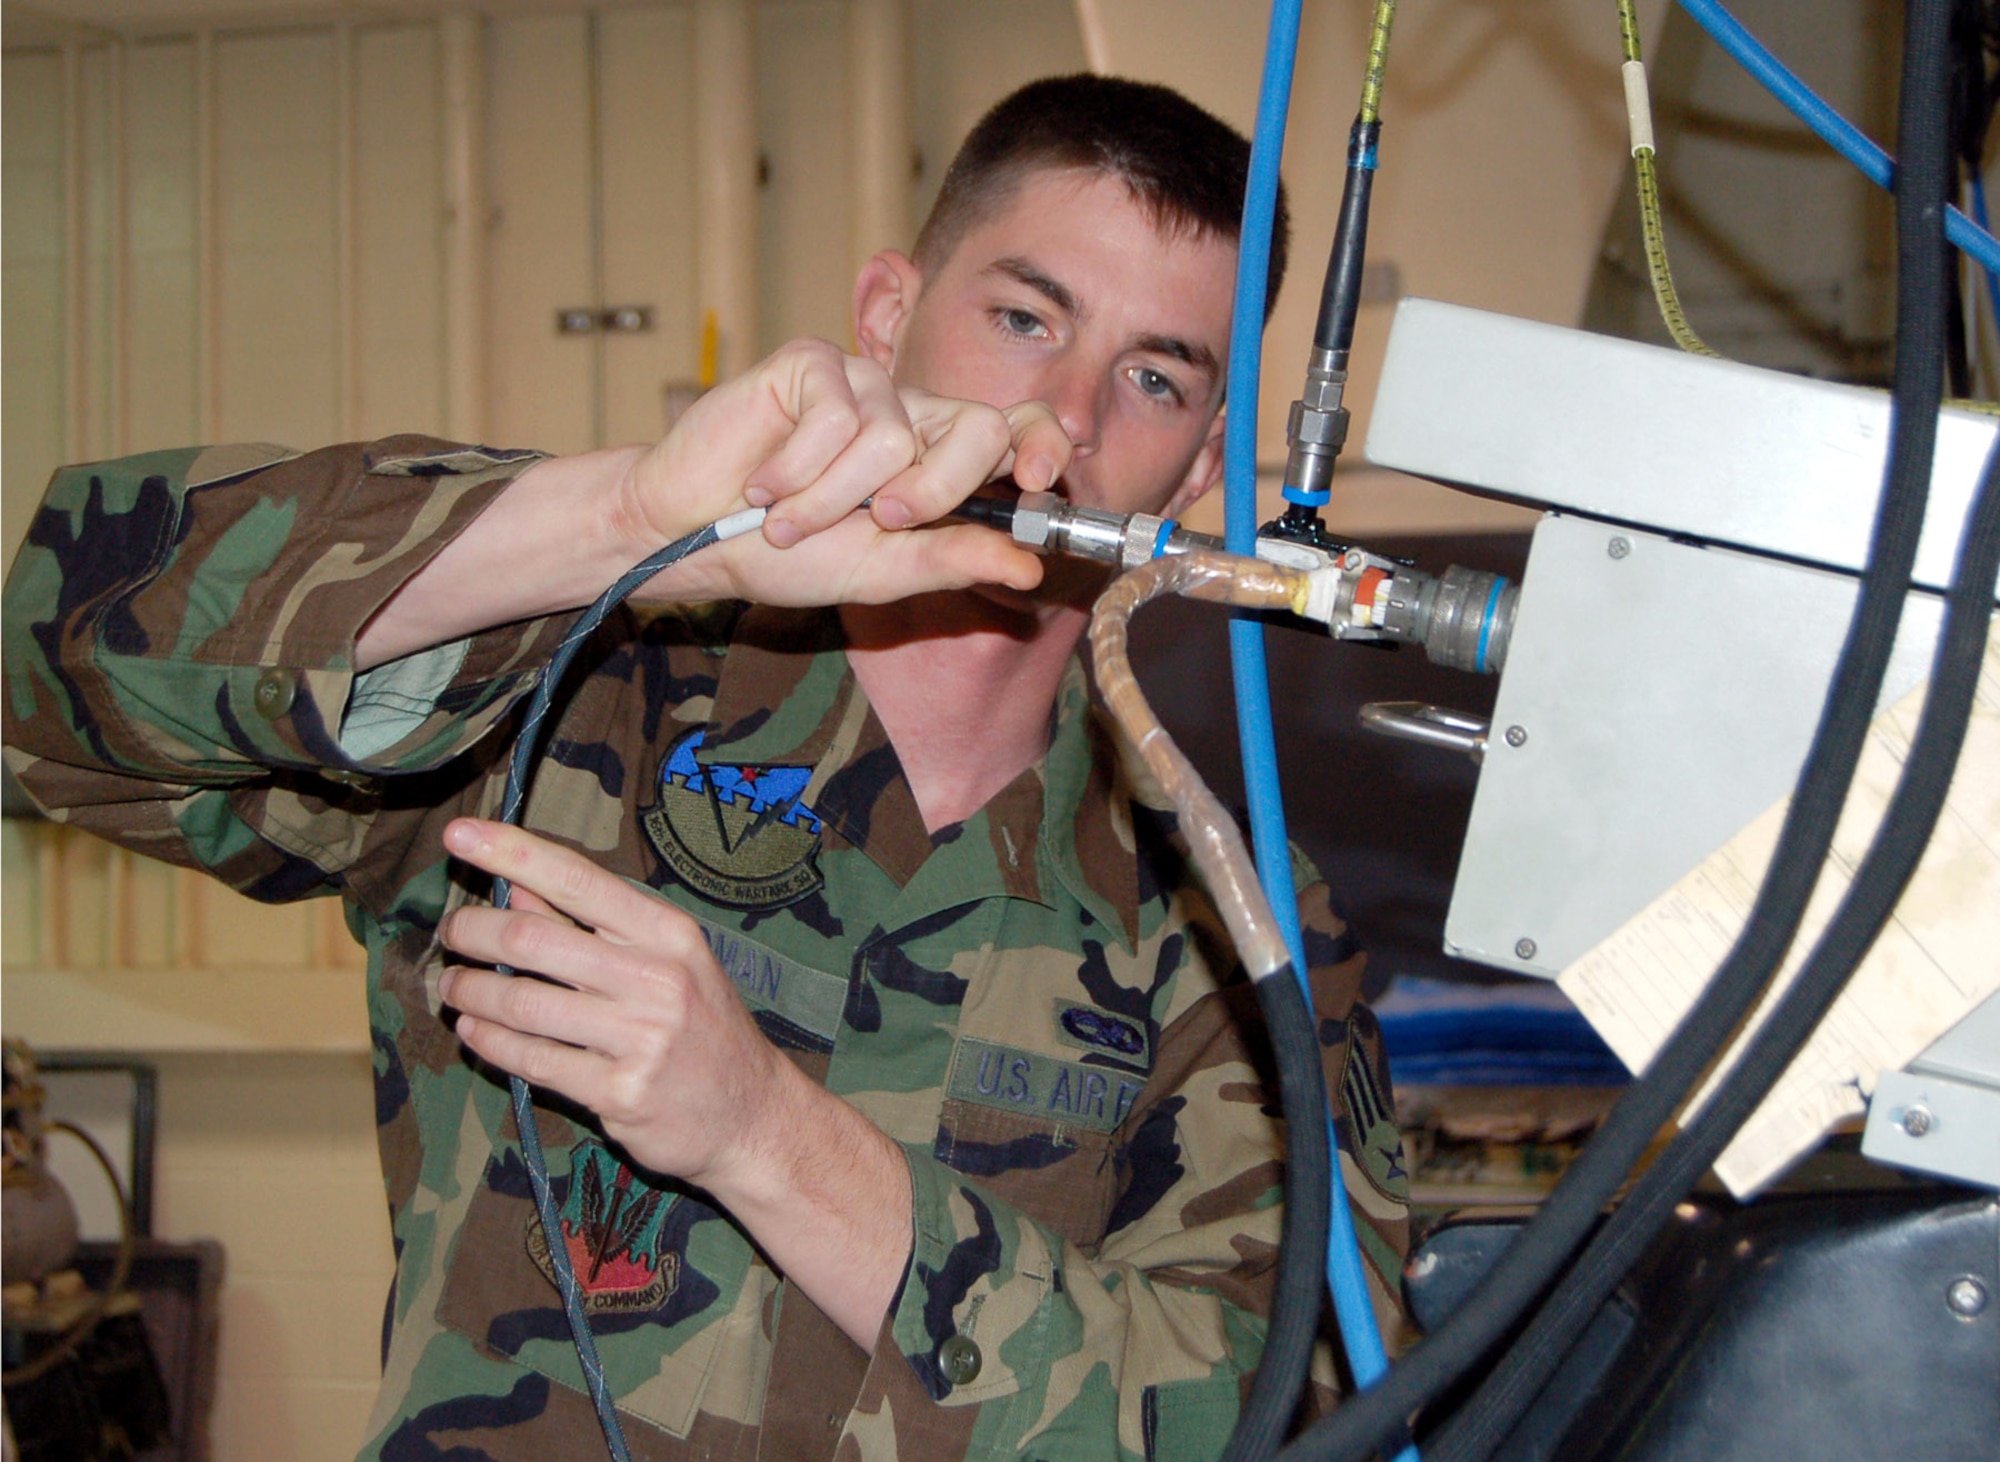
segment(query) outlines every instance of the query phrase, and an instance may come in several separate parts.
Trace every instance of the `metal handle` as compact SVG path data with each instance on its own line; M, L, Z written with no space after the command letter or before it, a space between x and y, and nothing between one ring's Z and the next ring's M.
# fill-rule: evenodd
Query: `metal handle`
M1488 719L1418 702L1382 702L1365 705L1360 712L1360 722L1365 729L1386 735L1464 753L1476 763L1482 762L1490 728Z

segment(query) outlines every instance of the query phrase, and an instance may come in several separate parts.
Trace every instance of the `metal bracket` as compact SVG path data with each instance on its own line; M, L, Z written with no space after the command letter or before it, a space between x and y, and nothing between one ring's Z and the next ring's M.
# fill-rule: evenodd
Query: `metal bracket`
M1383 702L1364 705L1358 716L1365 730L1467 754L1475 763L1483 762L1490 726L1488 719L1418 702Z

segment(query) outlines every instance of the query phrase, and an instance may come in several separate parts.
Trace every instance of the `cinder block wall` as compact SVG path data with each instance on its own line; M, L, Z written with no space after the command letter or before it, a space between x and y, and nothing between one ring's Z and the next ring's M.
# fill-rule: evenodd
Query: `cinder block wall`
M222 1300L222 1352L211 1437L216 1462L288 1459L304 1462L350 1458L362 1441L379 1374L382 1319L394 1263L374 1141L370 1059L365 1053L295 1054L168 1055L159 1059L161 1087L156 1228L167 1236L220 1238L228 1256Z

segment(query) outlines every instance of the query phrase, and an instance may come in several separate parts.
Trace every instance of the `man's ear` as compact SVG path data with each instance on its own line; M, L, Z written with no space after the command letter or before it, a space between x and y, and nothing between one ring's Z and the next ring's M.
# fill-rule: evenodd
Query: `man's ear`
M860 270L854 286L853 311L857 351L893 373L902 329L915 306L922 287L922 274L912 259L896 250L884 250L874 255Z
M1208 433L1192 460L1186 473L1160 516L1175 519L1221 480L1224 456L1225 413L1219 410L1211 421Z

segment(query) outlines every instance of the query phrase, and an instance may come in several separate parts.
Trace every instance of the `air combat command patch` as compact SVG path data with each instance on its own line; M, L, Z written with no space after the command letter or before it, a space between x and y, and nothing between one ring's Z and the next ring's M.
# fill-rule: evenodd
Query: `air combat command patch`
M821 886L818 861L820 819L799 801L812 775L809 767L702 766L695 758L706 731L699 727L678 739L662 762L658 782L659 804L642 812L642 824L659 855L682 882L711 902L736 909L760 910L785 906Z
M595 1142L584 1141L572 1150L572 1177L561 1207L559 1227L588 1313L617 1313L656 1310L674 1294L679 1284L681 1255L663 1242L667 1212L677 1197L637 1179L633 1170ZM528 1227L527 1244L530 1257L552 1285L556 1282L545 1231L539 1222Z

